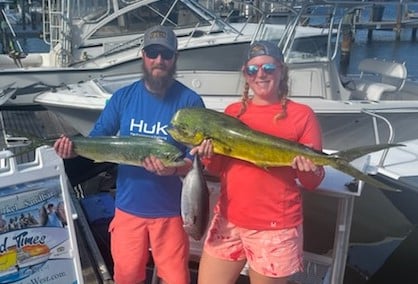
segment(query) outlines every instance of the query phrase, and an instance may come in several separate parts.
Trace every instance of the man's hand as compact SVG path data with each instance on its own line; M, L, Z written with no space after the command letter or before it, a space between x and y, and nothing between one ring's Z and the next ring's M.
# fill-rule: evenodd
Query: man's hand
M74 152L72 140L64 135L60 135L62 136L56 140L53 146L56 152L61 158L65 159L69 158L73 158L77 156L78 155Z
M161 160L152 155L150 156L145 158L143 162L143 167L150 172L151 172L157 175L162 176L174 175L176 172L176 167L165 167Z

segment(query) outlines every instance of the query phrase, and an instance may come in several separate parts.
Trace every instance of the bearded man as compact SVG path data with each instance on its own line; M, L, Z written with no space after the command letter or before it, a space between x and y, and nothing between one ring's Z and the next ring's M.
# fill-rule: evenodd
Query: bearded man
M178 147L184 154L185 165L178 167L165 167L162 162L154 156L146 157L142 167L127 165L119 165L118 170L115 204L115 214L109 226L111 241L111 252L114 264L114 279L117 284L145 283L146 277L146 269L150 248L158 274L163 283L189 284L189 273L188 266L189 246L188 237L183 228L180 209L180 200L182 183L180 177L186 174L191 168L191 158L185 146L175 142L166 130L173 116L179 109L189 107L205 107L202 99L193 91L174 79L177 57L177 38L172 29L159 25L150 28L145 32L142 53L143 78L116 91L112 96L95 124L89 136L110 136L118 134L122 136L146 136L162 139ZM76 157L71 139L63 135L55 142L54 149L63 158Z

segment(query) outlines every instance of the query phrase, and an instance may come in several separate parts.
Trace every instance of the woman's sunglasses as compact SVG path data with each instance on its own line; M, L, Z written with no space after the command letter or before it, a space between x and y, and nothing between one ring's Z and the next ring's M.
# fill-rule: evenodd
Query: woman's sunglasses
M175 53L172 51L168 49L164 49L148 48L149 49L144 49L146 56L151 59L155 59L159 56L157 55L161 55L162 59L167 60L171 60L174 56Z
M273 74L277 68L277 65L273 63L264 63L266 64L258 65L247 65L245 69L246 74L250 76L255 76L260 68L267 74Z

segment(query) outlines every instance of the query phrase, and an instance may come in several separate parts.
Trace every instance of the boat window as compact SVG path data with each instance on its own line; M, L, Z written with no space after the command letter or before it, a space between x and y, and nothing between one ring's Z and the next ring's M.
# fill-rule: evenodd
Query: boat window
M327 34L317 33L319 34L314 34L305 37L303 36L296 38L295 39L291 48L290 52L288 53L288 57L292 62L301 61L310 61L314 59L317 60L320 58L327 58Z
M307 6L306 10L302 10L295 29L293 35L285 35L284 41L292 36L294 37L294 41L288 41L287 45L284 49L287 62L292 63L302 63L318 61L325 62L331 60L337 47L336 45L337 37L337 27L341 19L342 15L340 10L333 11L333 5L326 5L314 8ZM330 37L329 30L333 30Z
M82 1L77 1L71 5L71 17L74 19L82 19L89 23L98 21L108 14L113 10L112 6L108 0L87 0Z
M102 37L135 34L141 35L149 27L162 23L175 29L181 29L206 26L210 26L210 22L198 14L193 10L180 1L179 1L172 7L173 1L158 1L148 5L144 5L136 9L131 10L108 23L94 33L91 38L98 38Z

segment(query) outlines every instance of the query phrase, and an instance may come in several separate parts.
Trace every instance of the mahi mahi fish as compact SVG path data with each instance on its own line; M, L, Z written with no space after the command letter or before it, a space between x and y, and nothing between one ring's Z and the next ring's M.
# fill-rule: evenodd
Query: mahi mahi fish
M381 144L358 147L347 150L329 154L313 149L302 144L277 137L253 130L238 119L220 112L209 109L185 108L176 112L171 121L171 126L169 130L170 135L178 142L191 146L199 145L205 139L211 139L214 153L220 154L247 161L264 168L270 167L289 166L292 162L295 156L299 155L307 157L317 165L328 165L355 178L362 180L378 188L394 191L399 191L385 184L374 177L364 173L352 166L349 162L369 153L392 147L403 146L402 144Z
M186 232L194 239L198 241L202 238L206 231L209 219L209 192L206 181L203 174L202 164L198 155L195 155L192 168L184 178L181 196L181 213L183 221L183 225Z
M138 166L142 166L145 158L152 155L160 159L164 165L168 167L173 166L179 166L184 165L184 161L181 157L183 154L177 147L161 139L141 136L106 136L92 137L74 136L70 138L73 143L74 151L79 155L97 162L110 162L114 163ZM28 152L41 145L52 145L57 139L45 139L29 136L31 143L29 149L23 152ZM14 155L16 156L22 154L22 152Z

